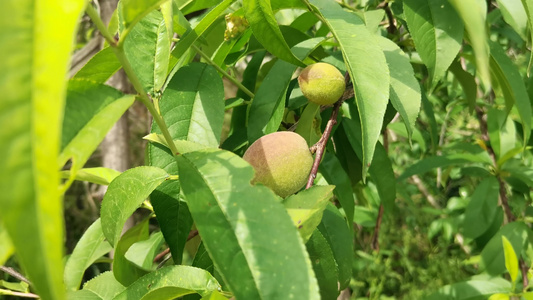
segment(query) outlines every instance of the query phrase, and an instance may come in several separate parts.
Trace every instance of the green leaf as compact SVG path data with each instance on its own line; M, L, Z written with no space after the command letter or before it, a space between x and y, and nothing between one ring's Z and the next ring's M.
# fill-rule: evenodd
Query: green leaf
M153 95L160 91L164 83L167 76L167 71L170 55L170 40L167 31L165 21L161 12L154 10L142 18L131 30L128 38L124 41L123 50L134 71L144 87L144 91ZM126 29L122 26L119 31L124 32Z
M116 56L112 48L113 47L106 47L93 56L73 77L72 79L77 80L89 80L93 82L102 84L106 82L109 78L121 68L121 65Z
M510 298L509 294L501 293L496 293L498 294L494 294L489 297L488 300L509 300Z
M157 232L150 235L148 239L137 242L131 245L124 255L126 259L133 263L137 266L143 269L148 271L152 270L153 266L153 261L156 255L164 241L162 232Z
M136 281L113 299L115 300L128 299L141 299L146 300L150 299L159 300L169 300L189 294L197 293L203 296L210 292L220 289L218 282L207 271L189 266L169 266L157 270L146 275Z
M352 81L362 129L363 144L363 179L366 174L374 155L374 149L380 135L383 121L389 98L390 79L389 68L384 54L378 42L377 36L370 33L361 19L356 15L344 10L332 0L311 0L310 2L317 7L325 22L340 45L345 62Z
M102 298L93 292L88 290L76 290L78 291L73 291L67 292L67 296L66 299L71 300L102 300Z
M313 186L294 195L292 195L285 199L283 203L294 224L298 229L303 240L306 241L310 238L316 228L321 221L324 209L331 198L334 186Z
M23 281L19 282L10 282L2 280L0 280L0 287L4 287L7 289L14 291L23 292L23 293L28 292L29 292L29 284Z
M327 151L324 155L323 159L319 166L319 170L326 180L329 183L336 186L334 193L339 201L345 212L349 224L353 222L354 218L354 214L355 200L351 185L350 179L342 167L337 157L333 154Z
M158 185L168 178L168 174L163 170L156 167L142 166L136 168L130 169L124 172L113 180L110 184L102 202L101 215L102 228L105 236L111 245L116 246L124 225L126 221Z
M384 52L389 67L391 79L390 94L390 100L395 109L400 113L408 133L409 140L411 140L415 126L415 122L420 110L421 104L421 97L420 86L416 78L408 56L391 40L384 38L379 38L378 41Z
M320 109L320 105L316 104L310 101L305 108L298 122L295 132L302 136L306 141L308 145L313 145L318 142L318 141L322 135L320 125L320 120L316 118L318 113Z
M533 300L533 292L525 292L527 293L523 293L522 296L524 299L529 300Z
M498 207L499 184L496 178L492 177L488 177L481 182L476 188L473 193L470 201L465 211L464 230L464 236L469 238L474 239L482 235L491 225L496 215Z
M70 159L72 159L71 176L75 175L78 170L82 168L104 138L107 133L123 114L134 103L134 96L130 95L124 96L114 89L102 84L92 84L87 81L71 81L69 85L67 97L67 104L65 110L66 114L63 123L63 136L62 143L63 149L59 157L59 167L62 167Z
M456 300L479 299L479 298L484 299L495 293L508 293L511 287L508 281L502 281L500 282L475 280L460 282L444 286L434 293L424 299L431 300Z
M253 175L253 169L242 159L234 154L222 150L187 153L177 157L182 190L205 246L221 275L236 298L249 299L274 298L318 299L318 287L304 246L296 229L286 211L275 195L265 187L260 185L253 187L249 185Z
M211 66L200 63L193 63L180 69L174 76L169 83L164 93L160 102L160 110L171 135L173 139L184 140L196 143L210 147L217 148L220 142L224 117L224 90L222 81L216 70ZM153 132L160 133L159 128L154 124Z
M487 114L487 124L490 143L498 159L502 158L503 155L516 147L516 129L513 121L505 111L494 108L490 108Z
M201 242L197 250L192 263L192 266L195 267L203 269L211 273L212 274L214 274L214 267L213 262L210 257L206 250L203 242Z
M529 29L530 37L529 41L533 41L533 29L532 31L533 25L533 0L523 0L521 1L524 7L527 16ZM530 74L531 67L533 63L533 51L531 51L530 58L527 70L527 74L529 78Z
M487 37L486 24L486 16L487 8L484 1L472 0L447 0L452 4L463 21L468 37L470 43L474 51L476 64L477 73L486 89L490 89L491 81L489 67L489 54L490 52Z
M121 285L128 286L144 275L148 273L148 272L126 258L125 255L130 247L137 242L146 240L149 238L148 225L149 218L146 218L124 233L116 245L113 260L112 268L114 277Z
M527 41L527 34L528 18L526 12L522 3L514 0L497 0L498 6L506 23L510 25L520 36L525 41Z
M186 203L180 199L180 187L179 182L175 181L162 182L162 184L154 190L150 196L151 204L152 204L160 227L166 242L169 246L172 256L174 264L181 264L184 249L187 238L193 222Z
M249 143L252 143L263 135L277 131L282 120L285 103L286 92L297 66L296 66L285 61L277 60L270 70L257 91L250 107L247 132ZM303 59L313 51L325 39L321 38L313 38L300 43L292 48L295 54L298 58Z
M481 260L480 269L485 270L488 274L496 276L501 274L506 271L505 263L504 250L502 244L502 236L505 236L511 244L515 253L521 253L525 243L526 243L529 232L529 228L523 222L513 222L504 225L485 247L481 253Z
M453 73L455 77L461 86L465 94L468 105L471 113L475 108L476 103L477 91L477 84L473 75L463 69L459 61L454 61L451 65L449 70Z
M106 300L110 300L120 293L125 290L125 287L118 282L115 278L113 272L108 271L101 274L87 282L84 286L82 291L92 292L95 295L97 295L98 299ZM75 297L71 299L84 299ZM92 299L93 298L87 298Z
M269 1L259 0L243 0L243 12L253 31L254 35L257 39L265 48L267 50L275 56L287 62L297 66L305 67L305 65L298 56L293 53L285 41L283 36L279 28Z
M84 168L76 172L74 179L81 181L86 181L102 185L109 185L110 182L119 175L121 174L121 172L111 169L103 167L96 167L92 168ZM61 178L68 179L71 175L71 171L61 171Z
M429 70L431 79L434 83L441 79L446 71L457 55L461 47L463 37L464 27L463 23L457 13L447 0L404 0L404 13L410 34L415 44L416 49L422 60Z
M501 237L502 239L504 253L505 261L505 266L510 275L511 281L511 282L515 282L518 276L518 259L512 245L506 237L502 235Z
M414 175L421 174L425 173L429 171L437 168L441 168L450 166L454 166L458 167L465 164L473 162L462 155L450 154L452 155L438 156L434 156L425 158L417 162L410 166L398 177L397 181L403 180Z
M349 284L352 277L353 245L353 234L344 218L336 207L330 202L324 211L322 221L318 227L318 228L330 246L333 254L338 272L338 287L340 291L346 288Z
M179 9L184 13L182 14L187 14L211 7L221 2L220 0L175 0L174 2L178 3L179 7Z
M392 168L392 164L384 147L378 142L375 149L375 154L369 169L369 173L378 190L379 197L387 212L391 212L393 208L396 197L396 179ZM361 135L361 130L358 123L354 120L346 118L343 118L342 124L353 150L361 158L362 154Z
M194 29L185 34L176 45L173 51L172 49L171 56L172 56L170 64L171 68L175 66L179 59L191 46L215 21L235 0L224 0L205 15L202 19L194 28Z
M9 236L2 223L0 221L0 265L3 265L11 256L14 252L14 247Z
M120 11L119 12L123 17L123 26L130 29L136 25L142 19L152 11L160 6L164 2L169 0L122 0L119 7Z
M506 102L507 109L510 110L512 105L516 106L523 127L524 137L524 145L527 144L531 133L532 113L531 105L525 85L517 68L506 54L500 45L492 41L490 44L491 55L490 66L499 84Z
M229 299L223 295L223 294L218 291L213 291L212 293L208 294L201 298L201 300L224 300Z
M319 230L315 230L306 245L313 268L319 285L320 293L322 299L336 299L339 293L337 285L338 276L338 272L331 248L327 241Z
M67 73L79 18L87 2L83 0L36 1L22 0L0 2L0 70L0 88L4 93L0 102L0 154L2 158L0 165L0 189L2 193L0 200L0 218L16 249L18 260L28 276L41 299L64 299L62 260L64 226L59 173L57 169L57 160L61 140L60 136L64 105Z
M76 245L72 253L69 257L65 265L64 282L67 290L74 291L79 289L85 270L99 258L107 253L111 250L111 246L105 240L102 230L100 219L97 219L85 232Z

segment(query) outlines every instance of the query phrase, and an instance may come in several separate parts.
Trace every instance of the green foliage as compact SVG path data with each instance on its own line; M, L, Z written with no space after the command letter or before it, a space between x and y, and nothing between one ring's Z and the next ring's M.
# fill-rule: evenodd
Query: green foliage
M7 1L0 3L0 84L5 98L0 102L0 190L0 261L7 273L0 280L0 294L57 299L336 299L342 292L354 299L532 299L531 287L533 200L532 110L533 82L530 76L533 2L529 0L402 0L392 1L274 0L145 0L120 0L109 25L104 24L92 2L59 0ZM303 137L315 158L312 171L304 177L314 184L282 199L262 183L252 184L253 168L241 157L255 140L277 131L293 131ZM127 109L135 113L129 122L142 128L142 108L133 105L136 98L148 109L151 126L129 136L131 152L145 153L145 164L120 172L101 165L98 145ZM346 90L338 102L324 107L307 101L297 79L302 67L319 62L329 63L346 74ZM67 189L78 207L92 207L91 213L68 214L66 220L90 219L92 224L77 240L73 252L64 257L63 227L62 195ZM66 79L76 24L80 24L79 47L92 37L105 37L105 46L70 78ZM118 91L107 80L122 68L136 91ZM93 200L99 185L107 186L100 208ZM90 21L80 15L85 4ZM130 217L135 225L124 227Z

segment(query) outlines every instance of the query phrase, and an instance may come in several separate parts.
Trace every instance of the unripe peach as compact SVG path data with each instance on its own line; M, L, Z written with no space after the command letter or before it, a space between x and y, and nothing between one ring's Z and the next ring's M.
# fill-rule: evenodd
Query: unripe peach
M316 63L306 67L301 73L298 78L300 88L304 96L310 101L320 105L327 105L335 103L343 94L346 87L344 77L336 67L327 63Z
M255 173L252 183L261 183L271 189L278 195L284 198L298 191L305 185L313 163L313 159L307 144L304 138L293 132L286 131L282 132L277 132L266 135L257 140L248 148L242 158L253 166Z

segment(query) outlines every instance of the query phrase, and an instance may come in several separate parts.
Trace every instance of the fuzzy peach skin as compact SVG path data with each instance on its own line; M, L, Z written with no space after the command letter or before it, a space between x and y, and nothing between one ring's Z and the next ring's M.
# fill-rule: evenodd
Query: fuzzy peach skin
M301 73L298 78L300 88L303 94L309 101L321 105L329 105L335 103L343 94L346 87L344 77L338 69L332 65L325 63L316 63L306 67Z

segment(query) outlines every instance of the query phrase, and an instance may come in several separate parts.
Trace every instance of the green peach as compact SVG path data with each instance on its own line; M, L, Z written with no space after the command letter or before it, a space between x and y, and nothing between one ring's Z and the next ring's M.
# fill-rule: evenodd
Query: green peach
M252 183L261 183L271 189L278 195L284 198L300 190L306 184L313 162L313 158L306 142L301 136L293 132L285 131L281 132L277 132L266 135L257 140L248 148L242 158L253 166L255 173Z
M336 67L327 63L316 63L306 67L301 73L298 78L300 88L304 96L310 101L320 105L329 105L335 103L343 94L346 87L344 77Z

